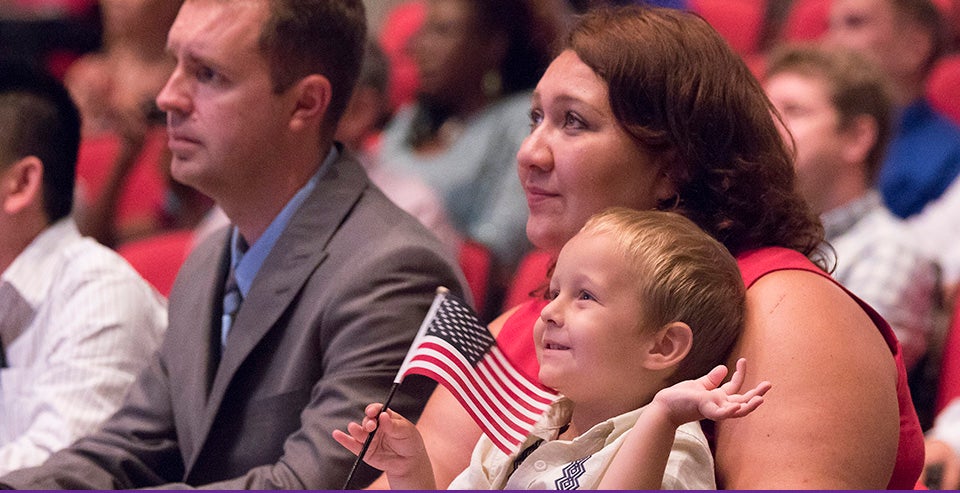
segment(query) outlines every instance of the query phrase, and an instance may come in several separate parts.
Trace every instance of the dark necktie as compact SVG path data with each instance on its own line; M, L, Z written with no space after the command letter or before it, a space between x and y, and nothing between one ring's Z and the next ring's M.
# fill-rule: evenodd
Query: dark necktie
M228 273L224 289L221 334L221 346L225 347L228 333L231 327L242 301L242 295L237 284L234 274L234 270L232 267Z

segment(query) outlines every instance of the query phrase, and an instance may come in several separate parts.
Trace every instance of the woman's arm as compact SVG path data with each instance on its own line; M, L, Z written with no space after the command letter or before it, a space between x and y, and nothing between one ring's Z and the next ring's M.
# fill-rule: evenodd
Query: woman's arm
M899 438L899 410L896 390L897 372L895 362L881 334L866 314L841 288L812 272L782 271L766 275L747 290L747 313L745 330L730 359L747 358L752 369L743 385L754 386L760 376L777 384L777 395L747 417L718 423L715 454L719 488L737 489L885 489L894 467Z

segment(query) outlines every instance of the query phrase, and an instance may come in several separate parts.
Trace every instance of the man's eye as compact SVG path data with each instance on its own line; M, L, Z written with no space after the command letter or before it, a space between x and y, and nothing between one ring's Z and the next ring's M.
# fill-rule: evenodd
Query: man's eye
M208 82L213 80L217 76L216 72L212 69L208 67L199 67L196 71L195 75L198 81L204 82Z
M785 105L782 112L783 116L788 117L801 117L806 115L810 112L804 107L799 105Z

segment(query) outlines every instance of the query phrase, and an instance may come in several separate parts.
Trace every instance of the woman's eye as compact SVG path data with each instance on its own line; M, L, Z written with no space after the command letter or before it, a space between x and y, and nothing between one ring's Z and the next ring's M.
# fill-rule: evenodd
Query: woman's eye
M539 110L534 109L530 111L529 116L531 129L535 128L542 123L543 117L543 113Z
M567 112L564 118L564 128L581 129L586 127L586 126L582 119L578 116L571 112Z

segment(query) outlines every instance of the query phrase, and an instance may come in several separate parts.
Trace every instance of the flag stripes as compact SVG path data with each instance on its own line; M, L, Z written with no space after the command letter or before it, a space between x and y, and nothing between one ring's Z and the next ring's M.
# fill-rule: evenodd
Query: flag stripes
M434 379L449 389L496 446L506 453L512 453L525 438L541 415L559 395L531 381L517 371L496 346L494 337L481 325L469 307L444 293L440 293L406 359L400 375L419 374Z

